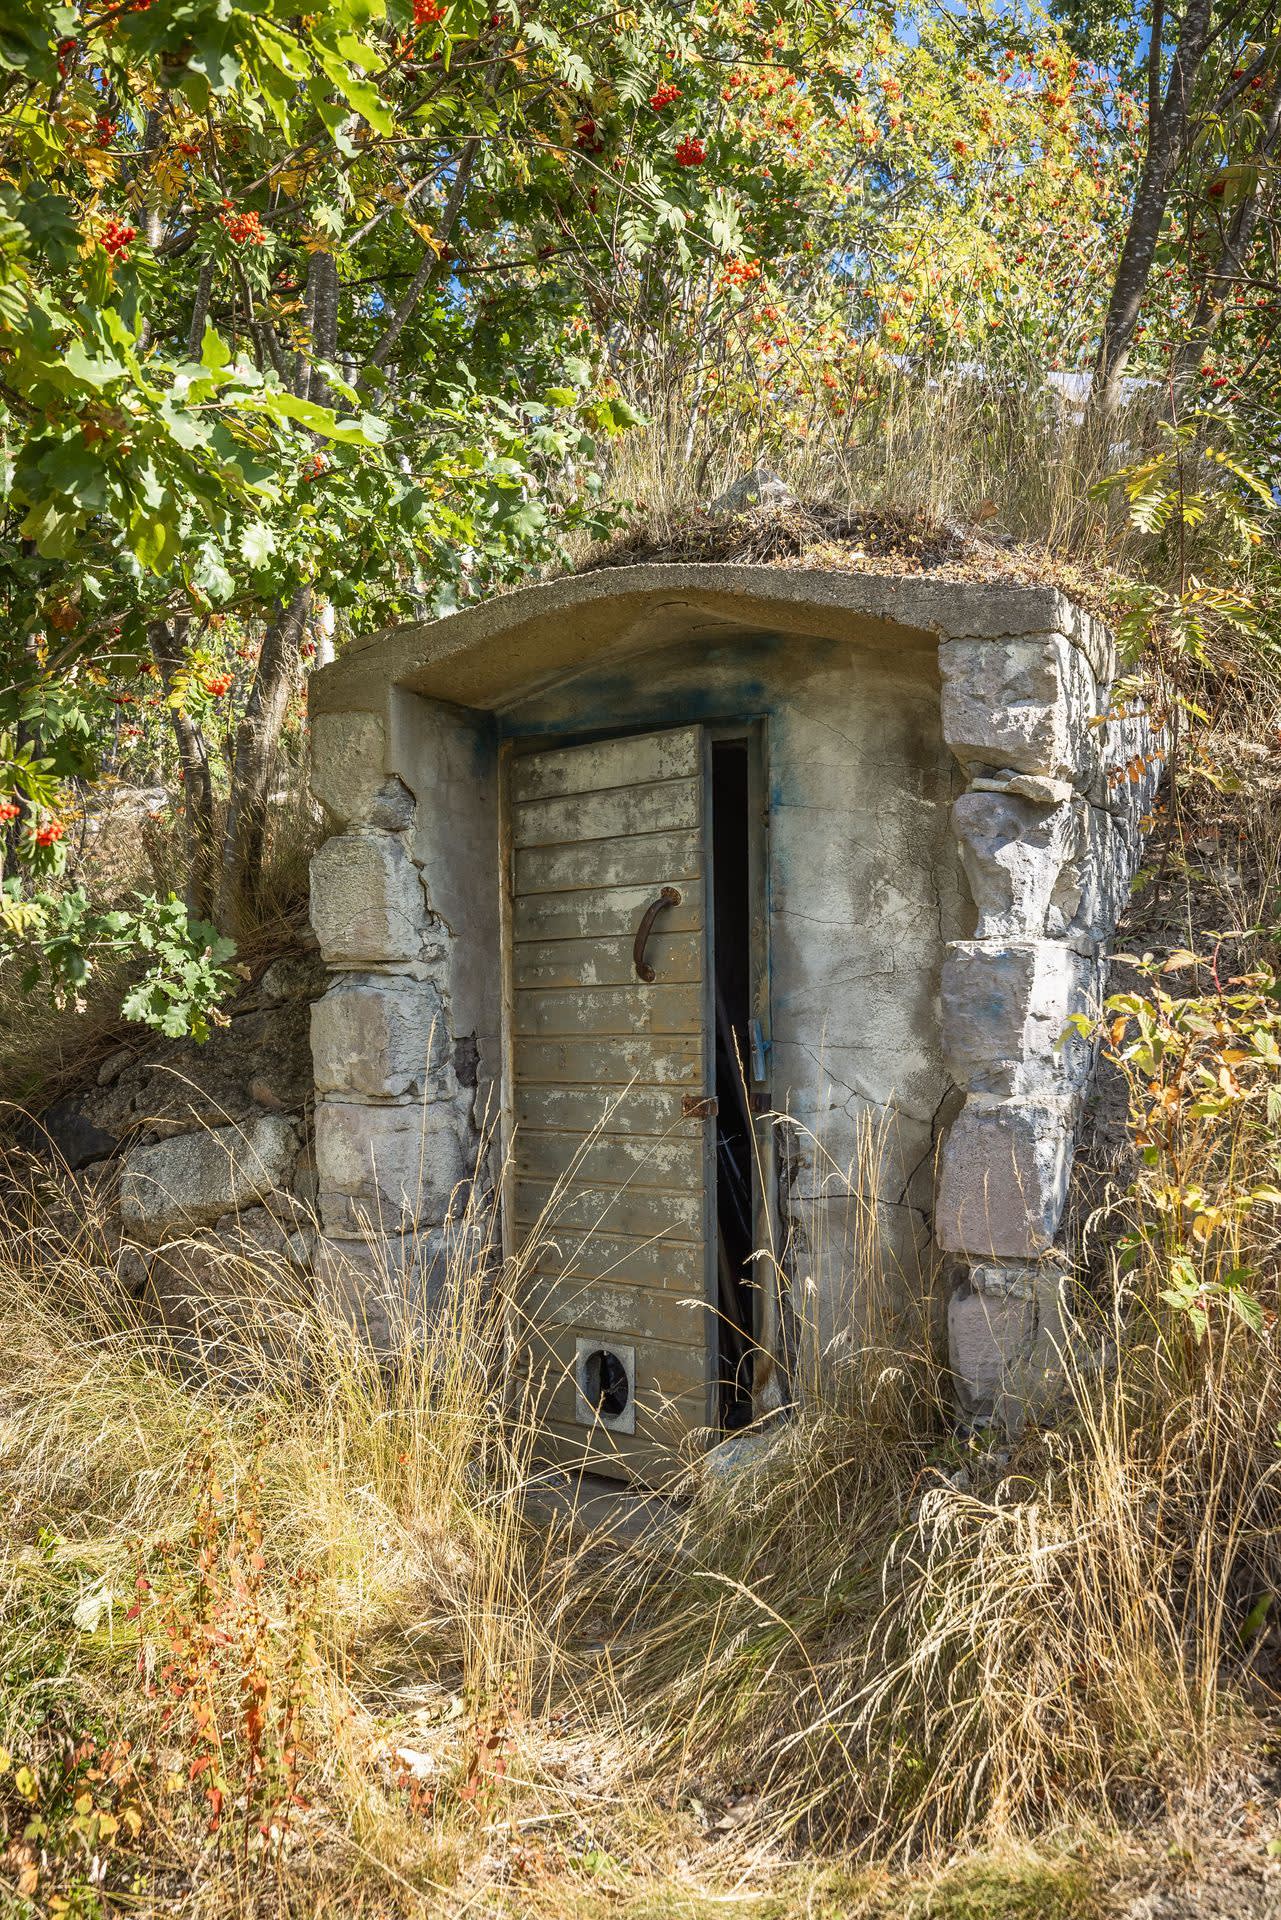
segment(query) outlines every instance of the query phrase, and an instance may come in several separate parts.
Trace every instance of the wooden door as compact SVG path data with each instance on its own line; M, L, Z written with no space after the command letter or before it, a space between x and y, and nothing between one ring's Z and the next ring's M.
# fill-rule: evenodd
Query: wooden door
M560 1457L587 1458L593 1469L654 1479L671 1470L680 1439L711 1421L715 1367L714 1274L714 1056L710 1043L710 900L707 752L700 727L520 755L511 762L511 1225L522 1268L518 1305L522 1338L536 1380L539 1421ZM642 960L653 980L638 977L634 942L648 914L650 930Z

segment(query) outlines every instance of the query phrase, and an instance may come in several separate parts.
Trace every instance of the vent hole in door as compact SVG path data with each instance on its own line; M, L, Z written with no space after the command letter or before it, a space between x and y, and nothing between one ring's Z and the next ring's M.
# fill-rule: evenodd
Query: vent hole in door
M581 1391L591 1410L607 1421L617 1421L626 1410L630 1393L626 1367L619 1356L602 1347L586 1354L581 1364Z
M755 1335L752 1255L754 1248L754 1167L753 1134L746 1077L749 1058L752 999L748 742L742 739L712 743L712 811L717 1121L716 1204L718 1239L718 1371L721 1426L729 1432L751 1421Z

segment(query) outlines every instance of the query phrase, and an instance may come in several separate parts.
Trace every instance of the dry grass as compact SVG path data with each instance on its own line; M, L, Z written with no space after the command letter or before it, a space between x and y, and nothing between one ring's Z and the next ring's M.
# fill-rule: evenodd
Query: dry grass
M1092 1915L1107 1910L1101 1862L1117 1866L1123 1826L1156 1821L1241 1765L1266 1720L1270 1646L1255 1604L1281 1582L1276 1335L1229 1329L1193 1377L1173 1372L1150 1316L1102 1329L1127 1355L1122 1369L1074 1369L1075 1404L1059 1428L1009 1451L952 1440L924 1328L911 1346L898 1276L885 1291L870 1191L877 1143L869 1137L850 1179L865 1339L812 1357L810 1403L734 1475L695 1472L661 1526L630 1542L545 1520L531 1422L505 1371L502 1324L460 1231L443 1314L379 1362L278 1270L239 1269L241 1349L206 1369L115 1293L98 1225L51 1207L49 1190L11 1214L0 1278L0 1489L13 1522L0 1573L8 1878L34 1866L41 1898L106 1899L134 1876L143 1912L585 1915L602 1904L624 1915ZM174 1658L153 1599L129 1619L139 1571L164 1565L180 1596L215 1592L213 1618L272 1703L300 1673L299 1807L264 1820L235 1693L218 1694L228 1803L212 1834L189 1698L151 1697L140 1680ZM130 1739L139 1841L92 1848L76 1827L73 1754ZM33 1805L49 1831L37 1849L20 1837ZM18 1765L34 1769L36 1801L15 1794ZM253 1599L252 1548L263 1556L261 1603Z
M1076 419L1072 405L1035 380L979 378L964 368L938 374L883 366L874 397L856 417L838 418L820 406L803 434L780 431L774 410L680 418L642 393L633 397L651 425L621 441L612 458L610 489L617 496L637 503L642 522L657 545L683 536L692 516L758 463L775 470L801 501L822 503L867 525L857 563L881 571L886 564L963 570L960 577L981 577L980 564L993 576L1032 580L1060 579L1068 591L1097 596L1114 574L1129 571L1141 543L1116 505L1091 494L1094 483L1152 441L1153 408L1136 401L1105 442L1096 424ZM881 555L885 528L903 530Z

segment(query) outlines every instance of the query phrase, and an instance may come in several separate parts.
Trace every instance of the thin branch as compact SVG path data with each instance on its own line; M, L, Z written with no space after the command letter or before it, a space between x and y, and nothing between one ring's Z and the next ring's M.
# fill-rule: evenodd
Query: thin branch
M379 371L383 369L401 333L416 309L427 287L441 270L447 246L466 194L479 145L478 136L472 135L463 147L443 210L438 238L425 245L419 267L372 356L371 365Z

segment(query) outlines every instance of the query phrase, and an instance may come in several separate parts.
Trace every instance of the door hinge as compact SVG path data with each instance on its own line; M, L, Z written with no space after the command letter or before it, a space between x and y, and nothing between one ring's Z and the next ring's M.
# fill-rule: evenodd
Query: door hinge
M717 1097L713 1096L699 1096L687 1093L682 1100L682 1117L704 1119L716 1117L719 1110Z

